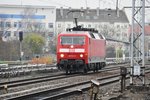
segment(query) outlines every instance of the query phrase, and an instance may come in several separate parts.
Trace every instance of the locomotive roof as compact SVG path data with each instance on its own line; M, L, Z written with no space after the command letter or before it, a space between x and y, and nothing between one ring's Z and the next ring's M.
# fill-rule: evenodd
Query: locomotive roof
M66 31L59 34L62 35L62 34L65 35L65 34L68 35L68 34L73 35L77 34L80 35L86 35L90 38L99 39L105 39L105 38L102 34L98 33L96 33L88 31Z

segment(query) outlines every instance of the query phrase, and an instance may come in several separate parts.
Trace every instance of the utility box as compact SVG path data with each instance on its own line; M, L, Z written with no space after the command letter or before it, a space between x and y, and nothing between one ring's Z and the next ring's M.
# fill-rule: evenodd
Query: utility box
M127 68L123 67L120 67L120 75L122 76L126 76L127 74Z
M139 77L140 73L140 69L141 71L140 66L136 65L135 64L134 68L133 72L134 70L133 75L137 76L135 75L138 75Z

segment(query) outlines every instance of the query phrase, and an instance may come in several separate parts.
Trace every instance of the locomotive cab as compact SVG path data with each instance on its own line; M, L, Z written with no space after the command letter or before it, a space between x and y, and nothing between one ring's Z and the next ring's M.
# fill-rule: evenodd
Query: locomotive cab
M77 27L69 29L67 32L63 32L58 35L57 48L57 64L58 68L66 71L66 74L74 72L81 72L85 73L90 70L92 70L94 71L102 68L100 67L105 65L105 47L106 43L105 39L102 35L98 34L98 32L93 29L89 29L78 27Z
M84 69L82 66L84 66L85 62L88 62L84 59L87 59L86 53L87 51L87 46L86 46L88 42L88 36L82 32L70 32L68 33L67 32L59 34L58 38L57 51L57 58L58 64L57 62L58 68L64 69L62 70L66 70L66 73L71 72L69 73L74 72L80 71Z

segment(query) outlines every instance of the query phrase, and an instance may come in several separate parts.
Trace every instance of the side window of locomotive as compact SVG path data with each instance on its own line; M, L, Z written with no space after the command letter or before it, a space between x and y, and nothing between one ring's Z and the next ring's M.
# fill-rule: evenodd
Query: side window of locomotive
M94 35L96 39L101 39L99 35L97 33L93 33L93 35Z
M101 39L104 39L104 36L100 33L98 34Z
M94 33L89 32L91 33L89 33L92 38L94 38L96 37L92 34Z

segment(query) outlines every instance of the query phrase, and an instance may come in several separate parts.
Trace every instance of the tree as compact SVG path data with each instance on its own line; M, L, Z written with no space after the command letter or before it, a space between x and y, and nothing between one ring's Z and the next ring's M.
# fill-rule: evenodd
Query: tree
M44 38L40 35L38 34L32 33L27 35L26 35L24 39L24 50L30 52L32 52L32 54L41 54L42 53L45 42Z
M5 60L9 61L14 60L18 60L19 58L19 41L13 40L10 42L11 41L6 42L2 41L0 43L0 60Z

